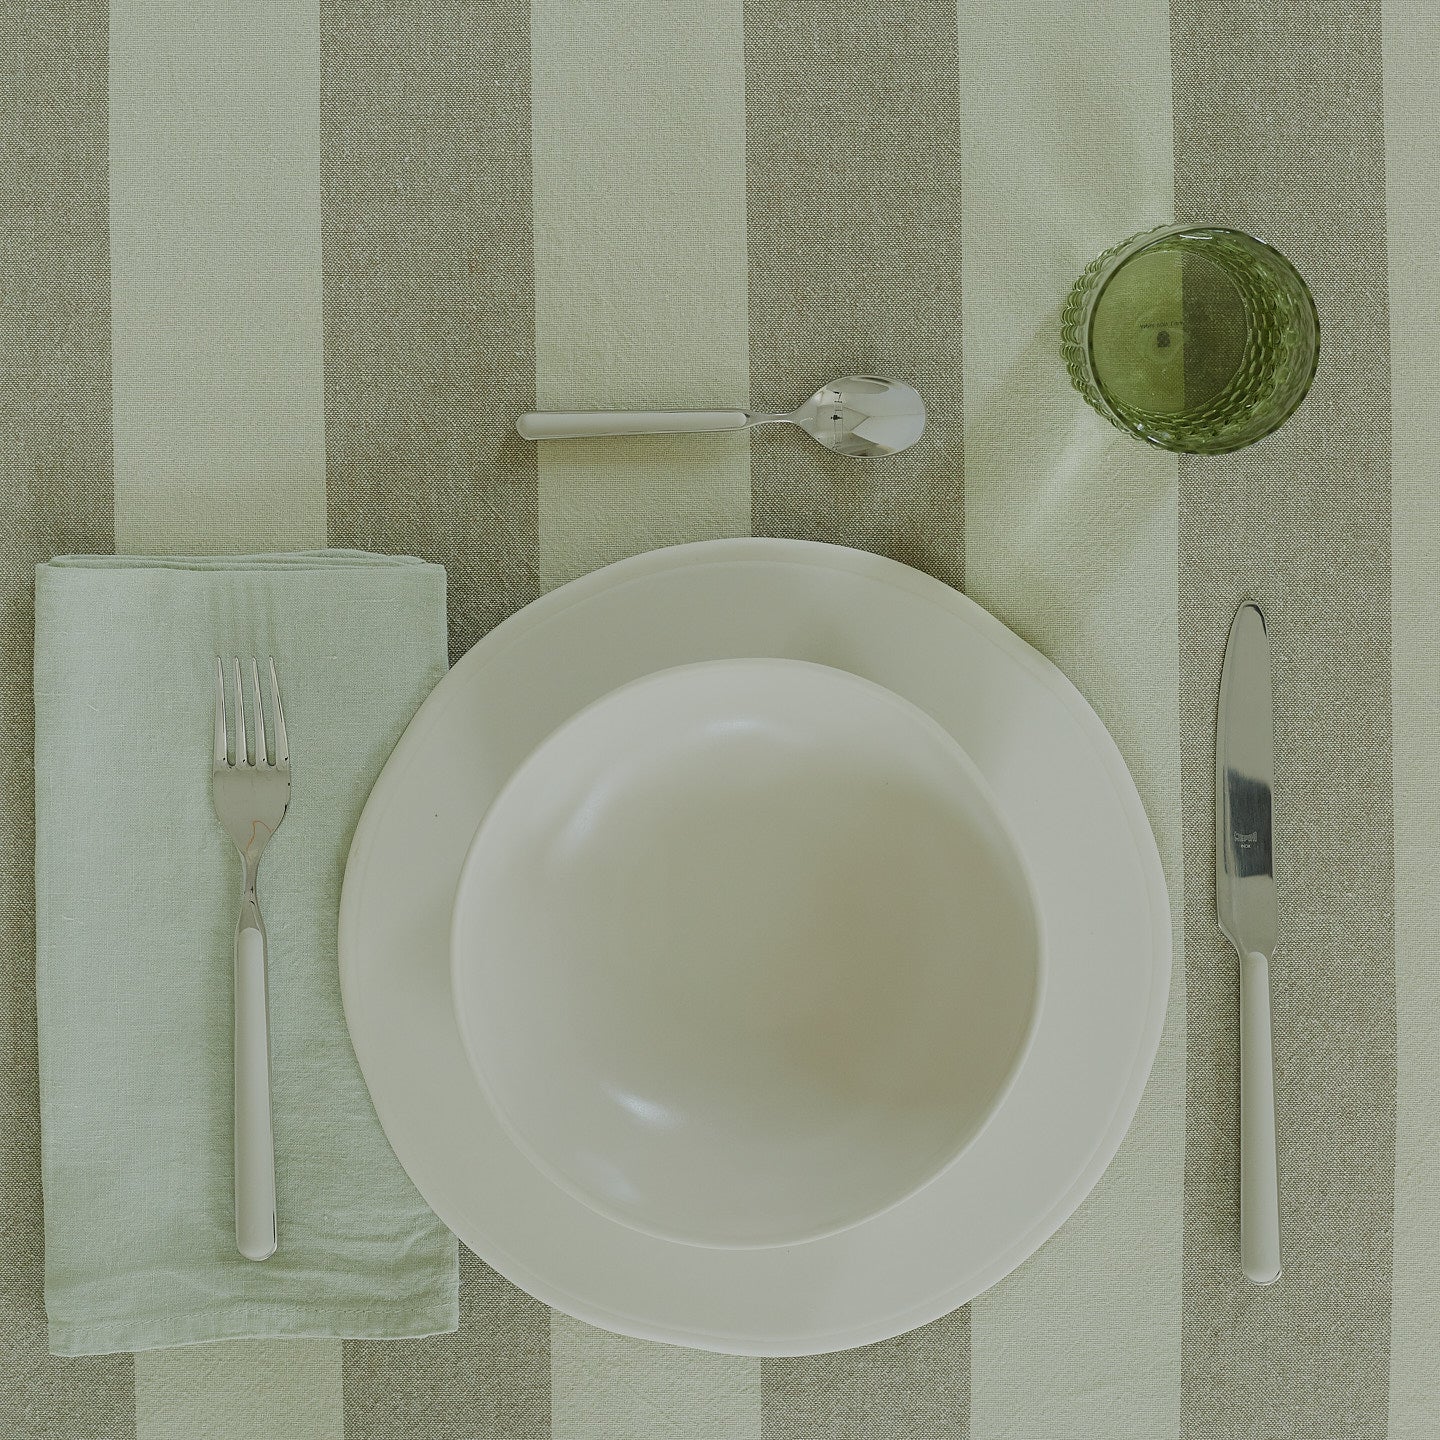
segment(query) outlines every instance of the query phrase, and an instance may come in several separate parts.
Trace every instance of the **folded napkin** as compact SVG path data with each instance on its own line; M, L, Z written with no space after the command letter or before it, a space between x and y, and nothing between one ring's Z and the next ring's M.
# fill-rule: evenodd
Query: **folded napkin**
M78 1355L258 1336L414 1337L457 1328L457 1245L410 1184L381 1131L344 1027L337 968L337 910L347 849L369 789L408 719L445 670L444 570L406 558L322 552L218 559L67 557L37 569L35 665L37 965L47 1304L51 1352ZM215 656L276 658L294 769L290 812L263 856L259 892L268 934L279 1251L263 1264L245 1260L234 1249L232 1174L232 945L239 900L239 859L215 819L210 791Z

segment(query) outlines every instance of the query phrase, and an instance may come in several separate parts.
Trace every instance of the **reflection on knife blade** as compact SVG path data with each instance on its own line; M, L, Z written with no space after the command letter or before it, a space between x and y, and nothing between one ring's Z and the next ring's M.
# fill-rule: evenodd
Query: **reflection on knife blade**
M1271 786L1266 781L1245 776L1233 769L1226 768L1224 779L1228 798L1231 847L1234 858L1234 874L1238 877L1272 874L1272 803Z

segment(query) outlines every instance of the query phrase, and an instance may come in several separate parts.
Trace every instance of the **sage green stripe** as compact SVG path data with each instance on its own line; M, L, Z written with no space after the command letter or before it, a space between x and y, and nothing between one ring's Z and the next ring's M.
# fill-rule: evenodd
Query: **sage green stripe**
M797 430L765 433L752 444L752 510L755 533L817 539L885 553L958 585L964 563L961 390L960 201L961 74L955 5L929 1L823 4L816 0L745 0L747 215L750 285L751 394L757 409L786 409L828 379L848 374L875 374L910 381L923 393L931 418L922 445L898 457L863 463L826 453ZM967 1434L970 1372L969 1312L962 1310L918 1332L868 1349L814 1358L765 1360L762 1366L762 1423L765 1440L882 1440L888 1437L961 1437Z
M442 0L322 0L320 104L328 530L331 545L416 554L446 565L452 658L538 592L537 487L534 447L513 434L513 416L534 406L534 334L531 220L529 16L517 0L474 6ZM503 1280L461 1247L459 1333L422 1340L354 1341L344 1345L344 1421L348 1440L538 1440L549 1435L549 1315L547 1309Z
M344 1414L346 1440L547 1440L550 1432L549 1310L495 1274L462 1245L460 1249L460 1325L457 1333L418 1340L351 1341L345 1343Z
M1120 746L1145 805L1169 880L1177 944L1167 1026L1139 1110L1119 1154L1081 1209L1035 1256L971 1305L973 1440L1173 1440L1179 1431L1186 1007L1179 949L1181 829L1177 612L1177 459L1124 435L1087 409L1069 383L1059 357L1059 312L1070 284L1092 258L1127 235L1163 223L1173 212L1168 0L1034 0L1023 7L965 6L961 11L961 53L967 121L964 129L965 569L967 593L1053 659L1081 688ZM1056 96L1081 97L1093 124L1056 127ZM1124 35L1124 44L1089 43L1095 35Z
M752 462L754 533L816 539L865 548L907 562L955 585L964 579L960 297L961 76L954 0L745 0L751 390L757 410L786 410L835 376L869 374L909 381L921 391L930 414L922 444L900 456L865 464L824 451L796 429L756 436Z
M108 6L90 0L0 8L0 1049L6 1069L0 1088L0 1431L27 1440L66 1440L81 1435L126 1440L135 1430L134 1371L129 1355L56 1360L48 1356L43 1297L43 1239L34 978L33 706L31 692L34 565L58 553L113 549L107 68Z
M321 0L321 107L327 452L330 544L386 552L407 552L446 565L452 659L537 593L537 486L534 445L514 433L514 418L534 406L534 295L532 267L528 8L518 0L463 5L448 0Z
M1228 458L1181 458L1179 529L1185 953L1189 986L1184 1241L1183 1432L1187 1436L1377 1440L1387 1434L1396 1091L1393 823L1391 778L1390 441L1385 165L1379 0L1283 5L1171 0L1177 209L1181 216L1232 223L1265 236L1296 262L1314 289L1322 326L1320 366L1310 398L1273 438ZM1235 604L1248 595L1265 608L1273 637L1277 740L1276 835L1281 942L1272 967L1284 1279L1270 1289L1242 1282L1237 1261L1236 958L1216 932L1213 884L1213 725L1223 643Z
M764 1440L927 1440L962 1440L968 1433L970 1362L968 1311L963 1310L919 1330L861 1349L799 1359L763 1361L762 1414Z
M1440 1382L1437 1378L1437 1338L1440 1334L1440 962L1440 693L1440 632L1435 623L1436 576L1440 553L1440 505L1437 501L1436 462L1440 439L1434 380L1440 372L1440 256L1434 240L1440 165L1433 124L1437 67L1440 62L1440 10L1390 0L1383 6L1388 195L1389 291L1392 314L1404 317L1403 342L1391 347L1393 478L1392 553L1393 794L1395 810L1397 1021L1397 1138L1390 1390L1390 1440L1433 1440L1440 1432Z

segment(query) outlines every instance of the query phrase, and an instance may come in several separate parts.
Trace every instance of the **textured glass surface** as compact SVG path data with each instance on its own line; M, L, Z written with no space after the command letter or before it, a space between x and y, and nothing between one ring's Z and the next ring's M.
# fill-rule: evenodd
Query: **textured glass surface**
M1169 226L1131 238L1096 258L1073 285L1062 316L1062 353L1072 381L1088 402L1116 425L1162 448L1193 453L1222 453L1253 443L1276 429L1301 403L1313 378L1318 350L1318 321L1308 286L1290 263L1266 243L1236 230L1202 226Z

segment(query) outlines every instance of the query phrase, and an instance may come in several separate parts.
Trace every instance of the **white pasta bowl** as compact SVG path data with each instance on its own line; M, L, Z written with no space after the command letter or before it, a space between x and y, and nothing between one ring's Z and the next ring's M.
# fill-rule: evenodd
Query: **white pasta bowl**
M986 1127L1021 1065L1038 1018L1043 976L1042 932L1026 864L976 767L949 733L909 701L842 670L795 660L716 660L654 673L610 693L568 720L519 766L479 824L455 896L451 949L455 1013L481 1091L515 1144L553 1182L600 1214L646 1234L705 1247L795 1245L843 1230L900 1203L938 1175Z

